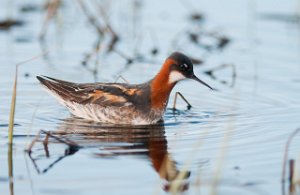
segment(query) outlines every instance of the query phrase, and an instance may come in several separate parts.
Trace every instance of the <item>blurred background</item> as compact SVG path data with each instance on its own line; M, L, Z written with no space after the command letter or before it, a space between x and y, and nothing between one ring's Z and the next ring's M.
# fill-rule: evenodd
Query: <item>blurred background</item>
M194 194L300 194L299 164L300 144L298 132L300 125L300 1L294 0L171 0L160 1L140 0L1 0L0 5L0 194ZM185 81L176 86L171 95L163 126L147 128L130 128L122 129L89 122L71 117L67 110L58 104L55 99L43 91L36 79L36 75L44 75L74 82L119 82L140 83L150 80L157 73L167 56L176 50L192 58L196 75L219 91L213 92L193 81ZM16 66L19 62L13 145L9 148L8 139L9 114ZM178 98L175 111L172 107L175 91L180 91L193 107L188 110L185 102Z

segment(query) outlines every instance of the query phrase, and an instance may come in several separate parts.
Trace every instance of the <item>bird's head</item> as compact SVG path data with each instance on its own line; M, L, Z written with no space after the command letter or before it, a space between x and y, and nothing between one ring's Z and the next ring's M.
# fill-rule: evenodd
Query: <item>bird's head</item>
M194 73L193 68L193 64L189 58L185 55L179 52L174 52L167 58L164 64L164 66L167 66L167 70L169 71L168 77L168 81L170 84L174 84L178 82L179 81L186 79L192 79L199 82L204 85L211 89L213 89L213 88L203 81L198 78Z

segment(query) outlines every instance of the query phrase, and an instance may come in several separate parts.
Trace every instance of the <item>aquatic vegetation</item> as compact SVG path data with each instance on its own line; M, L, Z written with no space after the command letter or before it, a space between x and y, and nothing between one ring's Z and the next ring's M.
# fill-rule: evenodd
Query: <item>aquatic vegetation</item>
M33 57L29 59L19 63L15 65L15 72L13 86L13 90L11 100L10 111L9 115L8 132L8 142L9 144L13 144L13 138L14 134L13 131L15 124L14 122L15 118L16 101L17 97L17 90L18 78L18 74L19 68L20 66L37 59L46 54L44 54L43 52L43 54L36 56Z
M286 192L287 192L285 187L288 180L289 186L289 190L288 188L289 194L296 194L298 191L297 187L300 183L299 176L299 161L298 157L296 162L294 159L292 159L288 160L289 156L289 151L295 137L299 134L300 130L300 128L298 128L292 132L286 142L284 154L284 156L282 168L281 183L282 181L282 194L286 194ZM287 174L286 172L287 168L289 170L288 173L288 179L286 179Z
M299 15L294 1L280 1L275 4L264 1L204 1L181 0L177 1L127 0L121 1L54 0L48 1L6 1L0 1L0 54L0 106L1 110L0 121L1 158L0 175L1 193L9 194L143 194L299 194L299 129L299 75ZM173 89L164 117L164 125L128 127L95 123L79 119L71 115L43 92L35 79L35 75L46 75L76 82L120 82L134 84L149 80L159 69L164 58L176 50L186 54L195 63L194 72L217 89L213 94L201 87L182 82ZM44 53L35 59L29 60L16 66L16 62L31 58L39 53Z
M14 82L13 87L13 92L11 102L10 112L9 119L8 136L8 142L11 146L13 142L13 131L14 125L15 111L16 101L17 91L17 87L18 71L18 65L16 66Z
M25 22L20 20L7 19L7 20L0 21L0 30L8 30L12 28L13 27L19 27L23 26Z

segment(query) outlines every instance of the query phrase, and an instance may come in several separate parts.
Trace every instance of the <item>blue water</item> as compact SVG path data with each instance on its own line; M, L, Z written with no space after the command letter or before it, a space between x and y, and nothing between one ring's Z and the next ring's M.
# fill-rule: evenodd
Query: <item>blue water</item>
M44 46L39 43L39 36L47 13L43 9L44 1L7 1L0 2L0 21L9 18L24 20L24 25L6 30L0 30L0 160L0 194L182 194L282 194L281 174L284 154L284 148L288 138L294 130L300 126L300 59L299 2L291 0L261 1L216 1L133 1L89 1L86 5L89 11L103 24L108 21L120 39L114 52L106 52L111 36L106 34L102 39L99 52L93 55L86 65L81 65L87 54L92 53L99 37L95 29L89 22L77 1L64 1L55 18L49 22ZM89 122L71 117L67 110L58 104L55 99L42 90L35 77L40 74L77 82L92 82L96 81L114 82L120 74L131 83L139 83L151 79L157 72L166 57L175 50L181 51L194 58L204 60L203 64L195 66L195 74L219 91L211 91L193 81L185 81L178 84L173 90L165 117L165 124L161 126L132 128L118 128ZM15 64L39 55L44 51L48 51L47 55L23 64L19 70L18 88L12 157L13 163L13 178L9 178L8 147L7 128L14 75ZM299 166L299 135L297 135L288 149L288 159L294 159ZM25 151L41 129L51 133L46 151L42 142L45 138L45 134L41 134L39 141L33 145L31 156ZM173 114L172 108L175 91L179 91L191 102L192 108L187 111L185 102L179 99L177 103L178 110ZM217 49L218 37L226 36L231 41L222 49ZM29 4L35 6L37 10L26 12L19 11L21 7ZM204 73L227 63L225 68L214 71L212 76ZM190 39L190 33L196 34L201 44L197 44ZM204 20L191 20L191 15L204 15ZM287 194L289 182L285 180L284 189ZM108 16L106 22L101 14L104 10ZM232 76L232 65L236 71L236 77ZM159 50L156 55L150 54L153 49ZM134 58L133 63L128 65L128 58ZM91 72L97 67L97 75ZM179 172L183 176L175 179ZM300 169L294 171L299 174Z

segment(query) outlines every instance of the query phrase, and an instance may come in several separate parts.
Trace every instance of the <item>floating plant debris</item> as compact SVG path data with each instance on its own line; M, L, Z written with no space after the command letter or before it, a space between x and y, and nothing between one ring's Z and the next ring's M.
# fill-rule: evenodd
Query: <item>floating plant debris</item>
M199 13L195 13L197 12L193 13L190 15L190 19L194 21L203 21L205 17L204 16L203 14Z
M41 7L37 6L39 5L31 4L27 4L22 6L21 6L19 10L22 12L30 12L41 11L42 10Z
M0 23L0 30L8 30L13 27L17 27L22 26L24 25L24 21L11 19L7 19L5 20L1 20Z
M230 43L230 39L228 37L222 36L220 37L219 38L218 48L220 49L223 49L225 47Z
M266 14L261 14L260 18L268 20L280 21L283 22L294 23L298 23L300 20L300 16L295 14L293 15L294 14L289 14L273 13L264 13Z
M157 55L159 53L159 49L155 47L155 48L152 49L151 52L152 55Z

